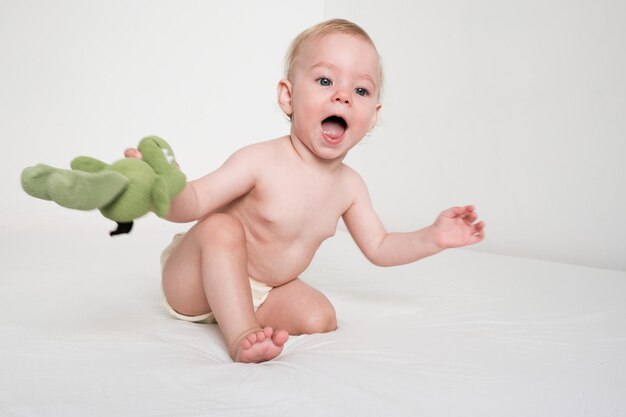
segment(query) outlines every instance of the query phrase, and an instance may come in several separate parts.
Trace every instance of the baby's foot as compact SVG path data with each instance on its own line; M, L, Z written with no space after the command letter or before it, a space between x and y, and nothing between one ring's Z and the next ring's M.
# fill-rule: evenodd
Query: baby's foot
M263 329L252 329L246 332L236 340L233 346L234 353L232 355L233 359L238 362L252 363L256 363L270 360L276 357L282 352L284 345L288 339L288 333L283 330L275 332L270 326Z

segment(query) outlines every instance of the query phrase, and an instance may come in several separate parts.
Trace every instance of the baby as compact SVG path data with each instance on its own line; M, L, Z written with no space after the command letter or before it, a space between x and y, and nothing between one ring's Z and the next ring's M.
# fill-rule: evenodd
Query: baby
M323 241L334 235L340 217L365 256L375 265L388 266L409 263L449 248L472 244L483 240L484 224L478 221L473 206L456 207L443 211L431 226L409 233L388 233L374 211L364 182L356 172L342 162L347 154L376 124L381 105L380 96L382 73L380 57L371 39L363 29L349 21L334 19L317 25L303 32L291 43L286 62L286 78L278 82L278 104L291 121L290 135L238 149L219 169L189 183L172 204L167 219L174 222L198 221L186 234L176 236L163 255L163 288L167 306L171 313L185 321L217 321L234 362L262 362L280 355L289 335L329 332L336 329L335 309L324 295L298 278L307 267ZM137 150L126 150L127 157L141 157Z

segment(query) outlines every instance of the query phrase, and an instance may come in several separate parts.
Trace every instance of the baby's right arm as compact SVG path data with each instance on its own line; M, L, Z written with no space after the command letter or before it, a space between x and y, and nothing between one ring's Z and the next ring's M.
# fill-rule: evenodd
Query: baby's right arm
M250 191L255 185L259 158L257 153L247 147L237 151L227 159L221 167L205 176L187 183L184 189L172 200L169 213L165 218L170 221L182 223L198 220L231 202ZM126 157L141 158L141 153L135 149L128 149L124 152Z
M257 169L259 160L258 155L255 151L251 151L249 146L234 153L216 170L203 177L189 182L180 194L172 201L169 214L164 218L174 222L188 222L198 220L249 192L255 186Z

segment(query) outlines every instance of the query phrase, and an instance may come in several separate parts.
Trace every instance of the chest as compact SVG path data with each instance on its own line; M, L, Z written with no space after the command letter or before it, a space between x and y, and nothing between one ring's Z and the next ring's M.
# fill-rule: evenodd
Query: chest
M347 208L346 197L340 180L331 178L320 179L313 176L281 174L283 175L270 175L260 178L250 196L254 203L256 215L261 223L281 234L287 239L304 238L322 240L335 234L338 221Z

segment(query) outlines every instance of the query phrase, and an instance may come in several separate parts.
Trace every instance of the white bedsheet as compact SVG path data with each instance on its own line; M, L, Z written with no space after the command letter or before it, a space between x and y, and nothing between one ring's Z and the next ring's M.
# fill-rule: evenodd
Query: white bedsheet
M460 250L450 251L408 266L384 269L369 265L345 232L326 242L303 279L326 293L337 309L339 330L328 334L291 337L282 356L273 362L256 365L231 363L216 326L176 321L161 307L158 254L170 239L169 234L138 228L131 236L112 238L92 232L59 236L44 233L3 237L0 284L0 416L271 416L626 416L626 273Z

